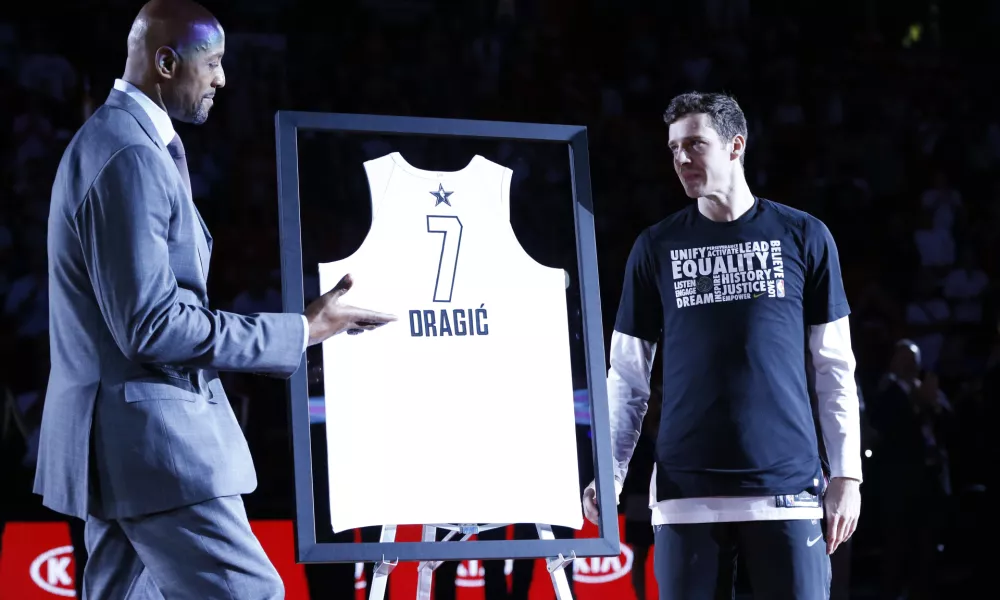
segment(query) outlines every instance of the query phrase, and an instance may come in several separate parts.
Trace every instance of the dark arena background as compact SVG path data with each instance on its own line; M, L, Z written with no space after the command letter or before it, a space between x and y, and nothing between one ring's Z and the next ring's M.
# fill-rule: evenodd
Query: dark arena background
M215 239L209 290L213 308L245 313L281 310L274 114L278 109L582 125L588 127L605 337L610 340L628 251L642 229L689 203L673 170L662 113L671 96L690 90L729 92L736 97L748 118L747 179L755 194L813 213L829 226L840 249L862 400L864 475L859 531L833 558L833 598L981 598L995 518L996 405L1000 391L1000 295L1000 125L995 48L1000 1L848 0L821 3L768 0L336 0L205 1L226 30L226 83L205 126L177 126L184 136L195 201ZM83 560L81 523L46 510L31 492L42 404L49 371L46 230L53 176L70 137L105 98L125 65L125 38L141 2L121 0L6 3L0 13L0 420L0 599L21 600L72 597ZM255 530L285 581L288 599L362 597L368 579L362 565L296 566L292 547L293 487L286 387L282 380L225 375L225 384L253 453L260 485L245 501ZM544 200L556 209L511 210L520 243L532 254L576 269L566 155L524 144L409 143L408 154L428 168L459 169L477 151L515 169L514 191ZM360 161L390 146L374 139L303 143L322 150L301 159L305 264L341 258L362 242L370 217ZM648 598L656 597L649 551L626 539L626 497L642 496L652 456L636 454L620 507L623 551L617 559L578 559L571 569L576 598L632 599L635 571L646 572ZM920 349L921 394L900 412L891 404L895 378L910 349L904 338ZM439 570L439 588L455 583L459 600L483 599L482 564L468 561ZM593 478L585 377L577 363L581 488ZM544 563L506 564L509 579L532 579L530 599L553 597ZM402 566L390 579L390 598L413 598ZM363 531L337 538L346 544L371 534ZM322 445L322 407L317 410L317 445ZM740 597L750 597L750 583L740 576ZM579 308L571 305L571 323L579 329Z

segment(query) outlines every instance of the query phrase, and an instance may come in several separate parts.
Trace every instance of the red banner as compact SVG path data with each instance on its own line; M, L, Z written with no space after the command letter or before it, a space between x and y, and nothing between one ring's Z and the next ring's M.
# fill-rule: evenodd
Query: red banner
M73 580L76 575L68 528L65 523L15 523L7 523L0 552L0 600L50 600L75 597ZM575 600L631 600L635 598L631 582L631 573L634 568L645 568L648 599L656 599L656 588L652 570L652 554L644 566L635 565L633 549L623 543L621 553L616 557L577 558L571 567L573 571ZM287 600L309 600L304 567L294 562L294 541L291 521L253 521L251 525L266 552L284 580ZM471 560L460 563L456 579L457 600L484 600L484 573L481 561ZM394 600L416 598L416 563L402 563L390 575L390 593ZM554 600L550 578L543 560L537 560L535 566L529 600ZM420 527L400 527L397 531L397 541L420 541ZM366 594L363 572L359 563L356 568L355 592L357 600L366 600ZM578 534L582 537L596 536L596 528L587 523L585 529ZM513 562L507 560L505 567L509 586ZM620 531L624 531L624 522L620 520Z

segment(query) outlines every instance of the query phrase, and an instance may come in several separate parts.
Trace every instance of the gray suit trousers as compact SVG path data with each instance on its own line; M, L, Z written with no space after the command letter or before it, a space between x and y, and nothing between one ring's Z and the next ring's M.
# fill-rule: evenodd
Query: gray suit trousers
M108 521L91 516L86 521L86 544L89 557L83 576L84 584L83 600L279 600L284 598L283 583L250 527L241 496L229 496L154 514Z

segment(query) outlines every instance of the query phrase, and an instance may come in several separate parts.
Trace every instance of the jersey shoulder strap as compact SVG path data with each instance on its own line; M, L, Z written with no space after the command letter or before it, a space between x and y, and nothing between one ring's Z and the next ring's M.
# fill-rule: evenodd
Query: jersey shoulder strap
M393 157L394 152L381 157L369 160L364 163L364 167L367 175L371 198L372 218L373 221L384 198L396 166Z

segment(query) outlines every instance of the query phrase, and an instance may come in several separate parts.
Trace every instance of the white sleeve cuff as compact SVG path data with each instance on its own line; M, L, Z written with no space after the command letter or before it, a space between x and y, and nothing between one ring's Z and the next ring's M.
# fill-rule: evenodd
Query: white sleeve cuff
M301 316L304 328L303 339L303 343L302 345L303 351L304 353L308 346L309 336L309 325L307 317L304 315Z

